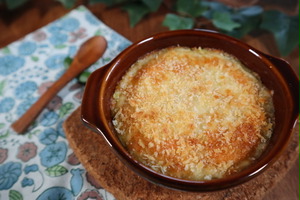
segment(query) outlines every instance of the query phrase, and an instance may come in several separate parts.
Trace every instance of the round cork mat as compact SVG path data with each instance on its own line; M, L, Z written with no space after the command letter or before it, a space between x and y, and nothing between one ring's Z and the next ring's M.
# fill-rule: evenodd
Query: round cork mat
M165 188L151 183L138 176L123 164L112 151L100 134L95 133L83 125L80 116L80 107L70 115L63 125L66 136L75 154L86 169L97 181L101 186L113 195L120 200L182 200L195 200L199 199L203 200L246 199L262 199L266 193L274 187L278 183L294 163L298 156L299 145L298 138L299 125L295 130L288 147L279 160L262 174L248 182L238 186L229 189L216 192L206 193L196 193L177 191Z

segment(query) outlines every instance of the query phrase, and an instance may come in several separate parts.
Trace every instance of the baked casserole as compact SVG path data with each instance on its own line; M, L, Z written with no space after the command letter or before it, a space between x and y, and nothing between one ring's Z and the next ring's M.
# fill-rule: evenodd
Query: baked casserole
M190 180L209 180L224 177L239 171L253 163L261 154L267 145L274 126L274 110L272 100L272 92L263 85L257 75L246 67L237 59L233 56L220 50L209 48L194 48L174 46L151 52L137 60L123 76L116 88L111 100L112 122L119 138L130 154L138 161L160 173L173 177Z

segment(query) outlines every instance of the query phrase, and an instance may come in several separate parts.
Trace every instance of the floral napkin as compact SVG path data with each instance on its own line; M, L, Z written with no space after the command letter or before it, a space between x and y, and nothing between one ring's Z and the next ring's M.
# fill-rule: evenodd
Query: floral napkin
M85 7L80 6L63 17L32 33L0 50L0 199L20 200L25 199L52 200L63 199L96 199L111 200L115 198L103 189L83 167L78 160L69 146L62 128L62 123L80 104L84 86L79 84L76 80L71 81L66 87L61 90L47 107L43 111L25 135L17 135L9 126L28 109L50 85L62 75L66 68L66 58L72 58L82 43L89 38L95 35L104 35L109 45L102 58L88 69L92 71L104 65L130 44L129 41L105 25L94 16Z

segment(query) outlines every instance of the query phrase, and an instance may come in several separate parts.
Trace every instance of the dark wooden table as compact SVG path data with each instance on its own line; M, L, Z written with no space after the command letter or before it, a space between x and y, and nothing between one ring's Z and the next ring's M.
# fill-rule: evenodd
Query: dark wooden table
M0 5L0 48L5 46L12 42L21 38L27 34L41 27L66 14L69 10L65 9L58 1L46 0L41 1L37 0L32 0L23 6L13 11L7 11L3 5ZM113 29L133 42L137 41L155 33L168 30L161 25L167 10L165 7L161 7L157 13L148 16L136 26L132 29L129 25L127 14L118 8L106 8L104 5L96 4L92 6L86 5L97 17ZM299 158L292 167L288 174L280 182L268 195L263 198L265 200L294 200L299 199ZM257 41L261 41L264 45L259 47L262 51L267 52L275 56L279 56L273 37L266 33L260 33L253 36L246 36L243 40L248 43L255 46ZM239 1L233 1L223 0L223 2L231 2L232 5L238 6L244 3L245 4L259 3L264 6L269 7L278 7L282 1L285 6L281 7L281 9L292 14L298 11L298 3L295 8L294 0L276 1L271 1L265 0L261 2L257 0L247 1L243 0ZM299 75L299 48L293 51L289 56L284 57L293 67ZM79 1L77 5L81 4L83 2Z

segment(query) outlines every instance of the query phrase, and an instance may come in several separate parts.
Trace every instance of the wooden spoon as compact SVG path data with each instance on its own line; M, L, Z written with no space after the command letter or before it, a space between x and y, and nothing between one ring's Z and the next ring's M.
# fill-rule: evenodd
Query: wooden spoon
M82 44L74 58L73 61L67 71L49 88L18 120L14 122L11 126L17 133L24 133L29 126L33 121L40 113L42 110L63 87L71 80L77 76L87 68L98 60L104 53L107 46L107 43L104 37L100 36L94 36Z

